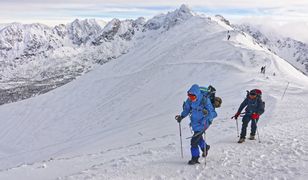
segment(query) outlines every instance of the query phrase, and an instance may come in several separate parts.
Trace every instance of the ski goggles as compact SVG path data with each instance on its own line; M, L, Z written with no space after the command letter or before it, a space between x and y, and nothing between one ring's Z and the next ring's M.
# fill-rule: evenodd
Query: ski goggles
M188 96L190 100L194 102L195 100L196 102L196 97L197 99L196 95L188 93Z
M249 95L251 96L255 96L258 95L254 92L250 92Z
M255 99L257 95L256 93L249 93L250 100L251 99Z

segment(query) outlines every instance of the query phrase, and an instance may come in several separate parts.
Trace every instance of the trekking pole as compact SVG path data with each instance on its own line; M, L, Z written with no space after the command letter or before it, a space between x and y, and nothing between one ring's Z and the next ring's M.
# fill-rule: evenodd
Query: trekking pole
M238 119L236 119L237 132L237 136L239 137L239 133L238 124Z
M191 124L189 125L190 129L192 135L193 134L193 130L192 129Z
M205 161L205 166L207 164L206 160L207 158L206 154L207 156L206 149L207 144L206 141L206 132L204 132L204 143L205 141L204 145L204 149L203 154L205 153L204 157Z
M238 123L238 119L235 119L236 120L237 134L238 138L239 136L239 132ZM232 117L230 118L232 119L236 117L234 116ZM245 113L240 113L243 114Z
M181 126L181 123L179 123L179 126L180 138L181 152L181 156L183 159L183 153L182 140Z
M283 100L285 94L289 85L289 82L288 82L282 97L281 100Z
M255 120L254 119L256 126L256 130L259 142L260 144L261 142L258 129L257 125L257 121Z

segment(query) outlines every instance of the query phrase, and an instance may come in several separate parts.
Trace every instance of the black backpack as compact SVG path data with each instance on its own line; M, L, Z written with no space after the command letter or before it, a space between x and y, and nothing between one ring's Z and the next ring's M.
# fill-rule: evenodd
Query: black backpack
M200 90L203 95L204 96L209 98L214 108L218 108L221 107L222 101L223 100L219 97L217 97L215 96L216 90L213 86L210 85L210 86L206 88L204 87L200 87Z
M260 108L263 109L264 112L265 108L265 103L262 99L262 91L259 89L253 89L250 91L247 90L247 96L246 97L248 98L250 93L253 92L258 95L257 96L257 97L259 101L261 101L263 106Z

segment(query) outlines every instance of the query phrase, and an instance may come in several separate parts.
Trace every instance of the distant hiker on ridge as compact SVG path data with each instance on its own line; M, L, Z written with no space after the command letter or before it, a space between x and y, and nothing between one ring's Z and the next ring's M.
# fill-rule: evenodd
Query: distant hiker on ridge
M265 70L266 66L262 66L261 69L261 73L265 74Z
M231 36L229 33L229 29L227 32L227 40L229 40Z
M263 72L264 67L262 65L260 73L264 73Z
M255 140L255 136L257 128L257 123L259 119L260 115L264 113L265 104L262 100L261 98L262 92L258 89L254 89L249 92L250 91L247 91L247 95L245 99L241 104L237 112L233 117L237 120L237 119L240 115L242 110L246 107L244 115L242 119L242 127L240 137L238 143L243 143L245 140L246 134L246 130L249 122L251 121L251 127L250 140Z
M210 147L205 141L202 136L205 131L211 124L213 120L217 115L217 114L214 108L208 95L209 93L207 88L200 88L196 83L187 91L188 98L183 105L183 110L181 114L174 117L180 123L182 119L189 115L190 115L190 124L194 133L191 140L191 155L192 159L187 163L191 165L199 163L198 158L199 160L199 146L203 154L201 156L206 157ZM221 100L221 98L219 103L217 100L217 104L220 108ZM217 96L215 100L219 98Z

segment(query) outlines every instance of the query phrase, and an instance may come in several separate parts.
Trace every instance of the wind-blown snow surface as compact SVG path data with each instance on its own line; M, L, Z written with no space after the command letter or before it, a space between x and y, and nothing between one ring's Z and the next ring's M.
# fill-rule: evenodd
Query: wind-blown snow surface
M283 60L253 43L252 39L234 31L229 42L225 39L228 27L207 18L192 17L164 34L149 36L139 45L115 61L110 62L70 83L46 94L17 103L0 106L0 135L0 179L13 180L27 179L31 180L54 179L76 180L91 179L95 180L108 179L304 179L308 177L307 157L307 123L308 113L305 109L308 104L308 78ZM181 111L182 102L186 97L186 91L194 82L203 85L214 85L218 91L217 95L223 97L223 107L217 110L219 115L207 133L207 141L212 145L206 165L187 166L187 162L190 158L190 144L186 137L191 136L187 118L182 122L184 159L180 158L179 128L173 116ZM258 123L261 142L247 140L244 144L236 144L237 139L235 121L230 119L246 95L245 91L256 87L263 90L263 98L266 102L266 111ZM259 75L259 66L267 66L267 75ZM289 87L283 100L281 98L288 81Z

